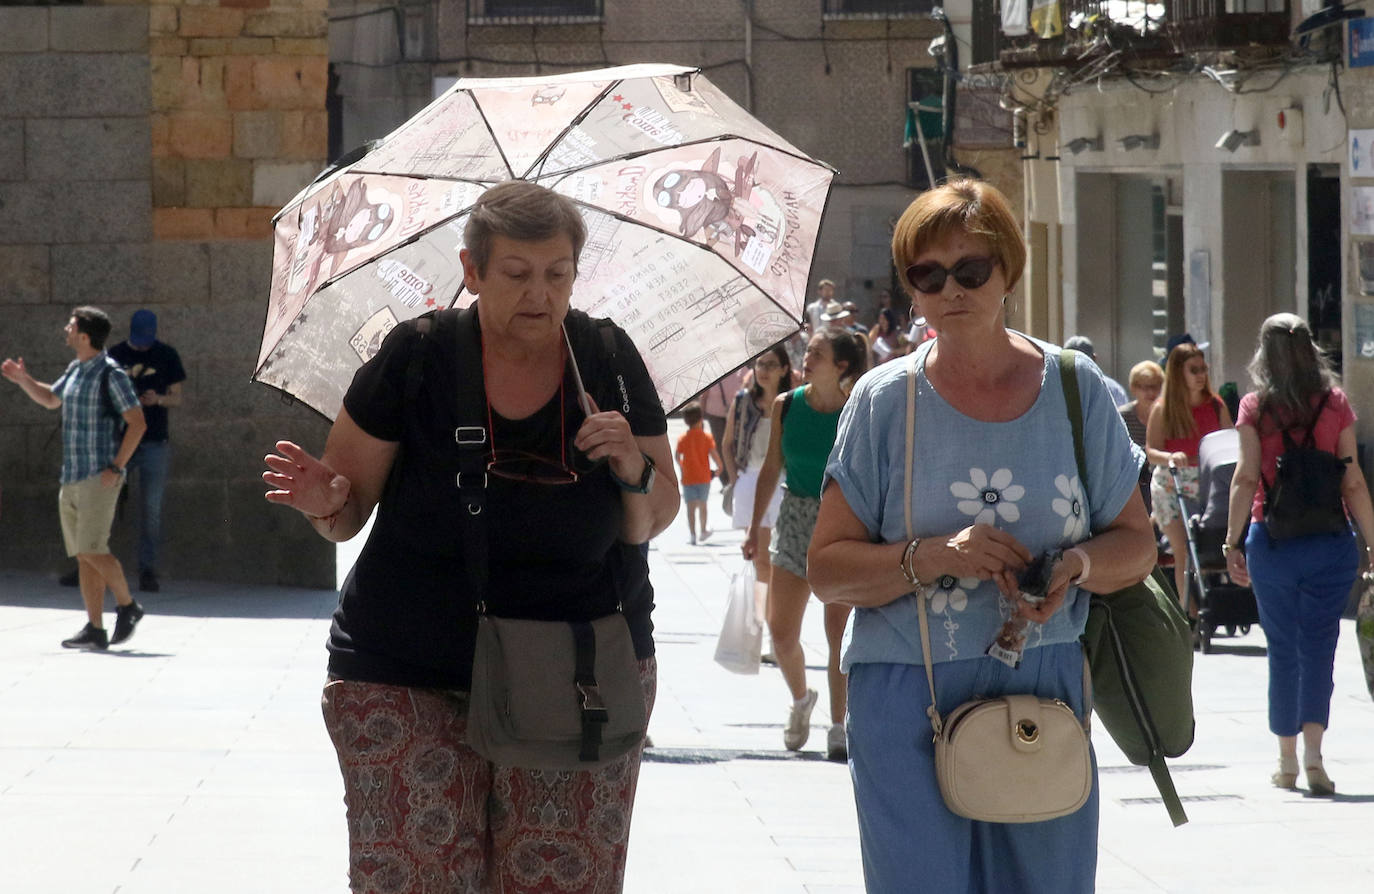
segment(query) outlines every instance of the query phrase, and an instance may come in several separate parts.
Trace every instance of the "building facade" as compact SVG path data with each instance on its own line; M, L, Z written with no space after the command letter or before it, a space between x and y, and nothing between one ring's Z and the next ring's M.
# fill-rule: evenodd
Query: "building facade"
M1032 262L1029 302L1033 328L1055 338L1078 332L1094 338L1109 373L1123 380L1133 362L1159 354L1169 336L1186 331L1208 348L1214 383L1233 381L1244 394L1260 321L1279 310L1300 314L1338 365L1358 410L1374 378L1374 271L1374 224L1362 179L1370 176L1371 158L1352 151L1362 130L1373 126L1370 71L1351 59L1351 34L1363 28L1340 18L1347 13L1297 1L1138 4L1068 1L1041 5L1040 21L1016 21L1001 9L988 9L1000 29L998 73L1026 125L1026 215ZM1361 443L1374 438L1374 420L1366 413L1357 430ZM1360 252L1369 256L1369 280L1360 277Z

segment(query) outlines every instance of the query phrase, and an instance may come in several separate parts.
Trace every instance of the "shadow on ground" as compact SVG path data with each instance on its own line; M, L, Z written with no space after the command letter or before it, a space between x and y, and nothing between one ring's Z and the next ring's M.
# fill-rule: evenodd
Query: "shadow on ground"
M267 586L236 585L199 581L168 581L159 593L134 593L135 598L152 614L212 618L285 619L327 619L338 605L337 591ZM56 579L36 574L0 571L0 607L59 609L79 609L81 602L78 589L59 586ZM107 597L107 607L112 609L113 601Z

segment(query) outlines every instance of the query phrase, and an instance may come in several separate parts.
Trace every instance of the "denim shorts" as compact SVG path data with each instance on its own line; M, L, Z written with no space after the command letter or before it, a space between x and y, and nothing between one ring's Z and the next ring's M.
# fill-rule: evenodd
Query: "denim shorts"
M682 495L685 502L704 502L709 498L710 481L700 484L682 484Z

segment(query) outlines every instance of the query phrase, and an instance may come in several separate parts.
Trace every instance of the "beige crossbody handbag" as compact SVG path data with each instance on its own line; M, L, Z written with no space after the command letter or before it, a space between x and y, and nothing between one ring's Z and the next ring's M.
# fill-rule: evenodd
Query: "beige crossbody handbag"
M1076 716L1063 701L1028 695L1013 695L967 701L942 718L936 706L928 615L929 586L917 589L921 643L932 703L927 710L934 733L934 759L939 789L947 807L958 816L987 822L1018 823L1049 820L1075 812L1085 804L1092 790L1092 769L1088 736ZM909 542L915 538L912 521L916 379L916 360L914 354L908 372L904 501L906 535Z

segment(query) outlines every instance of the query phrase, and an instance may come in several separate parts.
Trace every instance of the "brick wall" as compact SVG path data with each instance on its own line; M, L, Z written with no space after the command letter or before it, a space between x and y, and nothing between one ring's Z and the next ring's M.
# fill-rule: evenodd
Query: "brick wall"
M107 309L116 324L112 340L123 339L132 310L147 306L159 314L160 337L180 351L188 373L185 407L172 411L173 467L164 510L164 576L333 586L333 551L288 512L275 511L262 500L261 457L278 437L291 437L318 451L327 428L312 412L285 404L269 389L249 382L265 313L271 258L270 215L318 171L325 161L326 20L322 0L226 0L221 4L169 4L68 7L0 7L0 225L0 356L24 356L36 378L51 382L71 358L60 333L72 306L89 303ZM65 565L54 501L61 449L56 414L40 409L9 383L0 383L0 566L55 570ZM116 524L114 551L132 564L133 512Z

